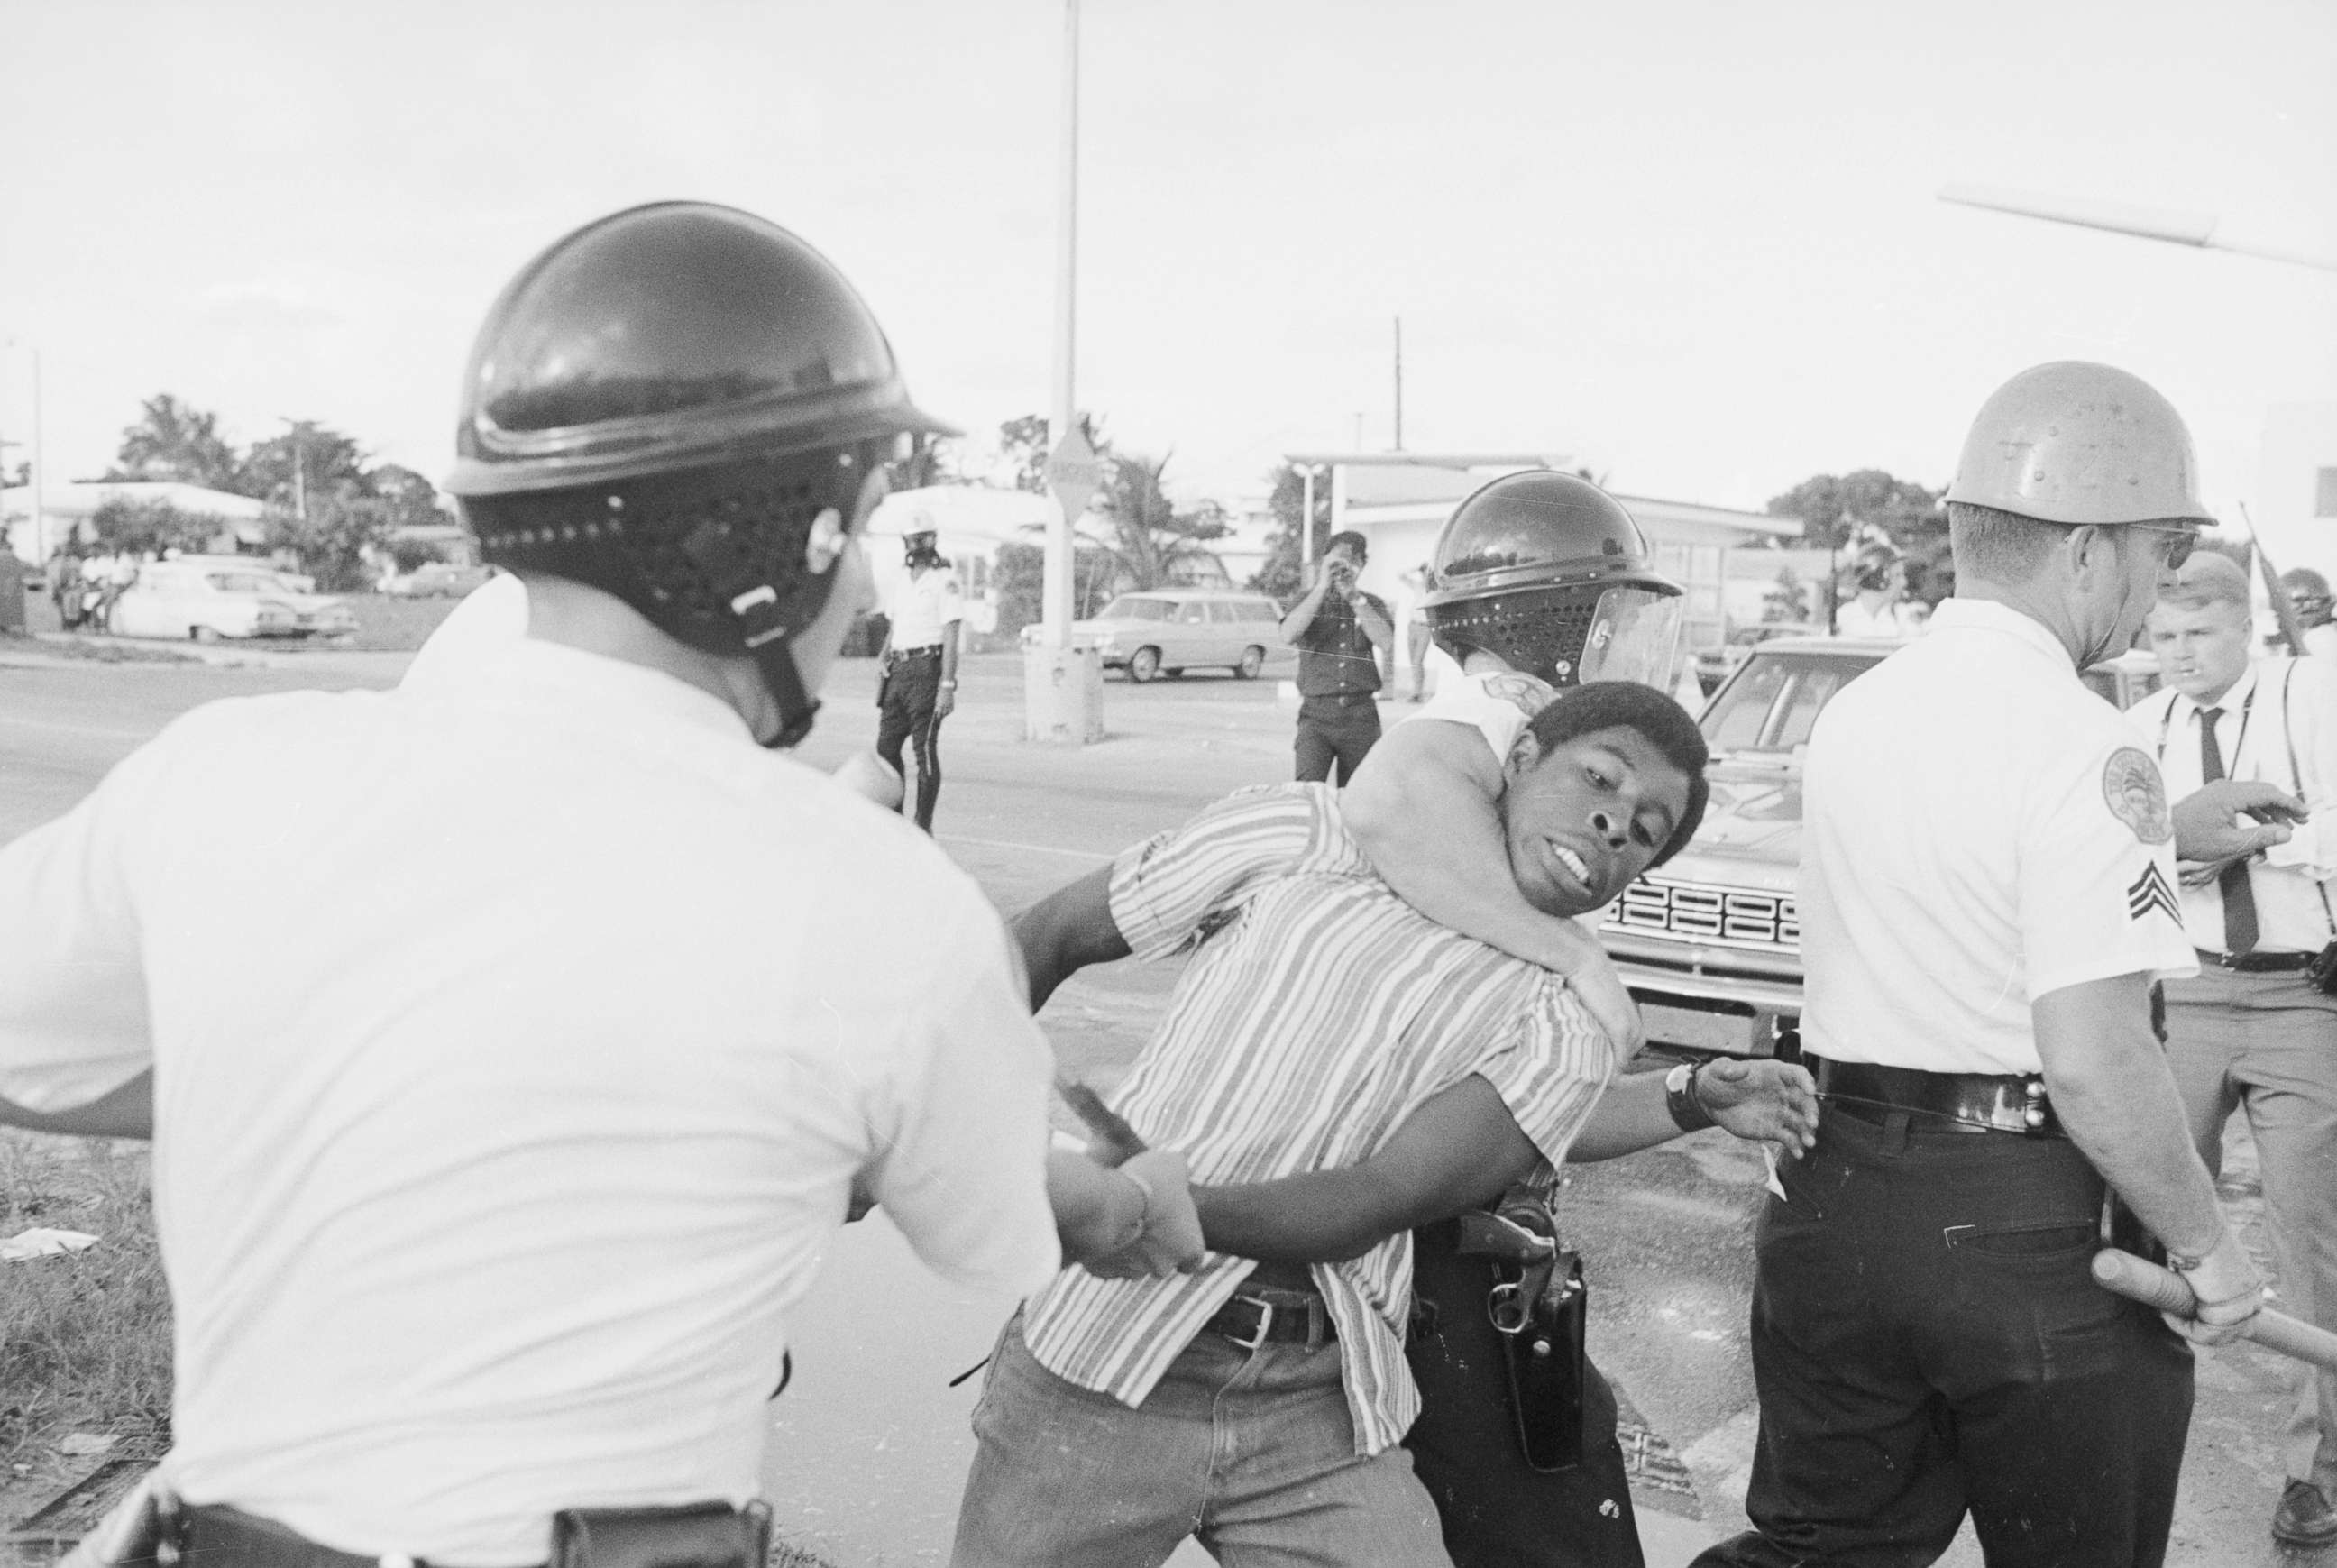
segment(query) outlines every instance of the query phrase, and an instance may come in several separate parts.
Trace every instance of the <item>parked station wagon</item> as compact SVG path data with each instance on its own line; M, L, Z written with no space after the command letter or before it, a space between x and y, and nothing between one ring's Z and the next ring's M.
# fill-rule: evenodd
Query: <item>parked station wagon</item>
M1165 590L1120 594L1095 618L1072 622L1074 644L1096 646L1106 668L1124 669L1129 681L1143 683L1159 674L1180 675L1188 668L1226 668L1239 679L1255 679L1271 661L1292 657L1279 634L1280 607L1270 596L1227 591Z
M1802 1001L1800 931L1794 897L1801 840L1803 757L1817 715L1836 692L1905 644L1885 639L1784 638L1757 645L1707 704L1699 721L1712 754L1709 806L1694 840L1663 867L1636 880L1606 913L1599 936L1642 1010L1649 1043L1674 1050L1739 1055L1794 1054ZM2156 687L2156 661L2131 652L2085 671L2088 687L2122 708Z

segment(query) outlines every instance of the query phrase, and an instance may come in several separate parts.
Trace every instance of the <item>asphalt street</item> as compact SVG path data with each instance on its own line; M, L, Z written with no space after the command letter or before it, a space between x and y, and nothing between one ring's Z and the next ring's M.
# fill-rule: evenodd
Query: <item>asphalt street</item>
M1592 1352L1627 1396L1650 1563L1664 1568L1743 1521L1740 1507L1755 1418L1745 1338L1752 1220L1761 1198L1760 1160L1715 1131L1622 1161L1573 1171L1561 1219L1589 1260ZM797 1326L797 1382L773 1407L772 1494L783 1530L844 1567L943 1561L978 1381L950 1390L945 1381L983 1356L1009 1304L953 1296L920 1270L881 1221L847 1230ZM1139 688L1107 681L1105 742L1061 750L1021 740L1021 661L1002 653L966 661L959 714L944 726L938 834L944 846L1009 913L1235 787L1288 777L1290 713L1271 684L1203 674ZM59 658L54 645L0 641L0 842L69 808L117 760L185 709L210 700L300 687L383 687L395 681L407 656L327 651L206 650L200 662L104 663ZM2278 1553L2265 1532L2280 1475L2274 1447L2284 1364L2244 1346L2206 1354L2170 1563L2216 1566L2318 1560ZM1108 1091L1142 1042L1175 976L1170 966L1123 964L1081 977L1061 992L1044 1019L1065 1066ZM826 767L874 741L873 664L845 662L804 758ZM2246 1150L2227 1163L2227 1194L2237 1217L2261 1231ZM1968 1539L1948 1561L1977 1563Z

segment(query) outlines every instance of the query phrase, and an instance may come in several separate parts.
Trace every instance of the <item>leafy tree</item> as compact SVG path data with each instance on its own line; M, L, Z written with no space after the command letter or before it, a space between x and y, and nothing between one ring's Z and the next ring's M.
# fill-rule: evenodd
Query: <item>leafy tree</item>
M1002 464L1010 476L1010 487L1032 494L1047 494L1043 467L1051 450L1049 419L1034 413L1002 422L1000 427L1000 449Z
M188 512L162 500L134 500L115 495L100 504L90 515L90 530L98 554L158 554L171 549L197 554L209 552L230 524L220 516Z
M219 432L218 416L188 406L167 392L144 401L140 419L124 429L117 455L117 466L103 476L108 480L142 482L175 481L242 494L239 481L241 466L234 449Z
M1295 466L1286 463L1275 469L1269 504L1277 525L1268 540L1269 554L1258 571L1250 579L1247 587L1287 602L1302 592L1299 520L1305 503L1304 476ZM1317 556L1329 531L1330 502L1328 482L1318 477L1315 489L1315 515L1313 521Z
M1796 516L1804 522L1804 544L1814 548L1842 551L1864 531L1878 531L1907 557L1909 596L1934 603L1953 592L1953 572L1942 494L1878 470L1860 470L1845 475L1818 475L1769 501L1766 509L1771 514ZM1843 591L1843 580L1836 581L1835 593Z
M345 482L337 492L321 497L310 492L308 516L305 521L285 505L271 505L265 518L270 549L288 551L298 559L301 572L316 579L320 591L329 593L362 592L372 586L371 559L397 521L395 503L365 494L354 482Z
M365 456L354 439L312 420L300 420L288 432L253 445L240 466L238 487L241 493L285 508L294 508L303 494L313 513L320 497L334 495L345 485L354 486L358 495L373 495L365 468Z
M1765 593L1761 619L1764 623L1777 622L1794 623L1804 622L1810 619L1807 589L1791 566L1780 567L1776 577Z
M1103 531L1089 537L1110 560L1122 590L1147 591L1208 576L1222 571L1206 544L1231 532L1222 508L1211 501L1180 513L1169 500L1161 483L1168 459L1113 456L1109 458L1111 473L1100 502Z
M1023 628L1043 620L1044 547L1037 543L1009 542L999 546L992 575L998 604L997 636L1017 638ZM1076 619L1091 618L1112 598L1116 562L1102 549L1075 539L1072 615Z

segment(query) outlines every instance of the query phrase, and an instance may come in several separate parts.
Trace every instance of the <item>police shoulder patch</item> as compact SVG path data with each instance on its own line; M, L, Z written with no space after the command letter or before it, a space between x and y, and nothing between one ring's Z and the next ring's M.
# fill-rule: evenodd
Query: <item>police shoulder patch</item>
M1555 699L1555 690L1536 677L1521 672L1501 672L1481 677L1481 688L1488 696L1509 702L1530 719Z
M2111 753L2104 768L2103 790L2109 810L2146 845L2158 845L2171 840L2173 834L2166 793L2159 772L2150 755L2137 748L2123 747Z

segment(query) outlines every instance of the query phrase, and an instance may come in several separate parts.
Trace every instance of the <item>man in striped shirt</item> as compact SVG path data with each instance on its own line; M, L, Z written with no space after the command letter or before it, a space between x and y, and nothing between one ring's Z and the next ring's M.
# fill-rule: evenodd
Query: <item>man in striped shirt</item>
M1117 1098L1141 1135L1186 1155L1215 1245L1237 1233L1257 1250L1347 1259L1308 1267L1212 1253L1198 1272L1166 1281L1101 1279L1067 1270L1006 1329L974 1418L981 1446L960 1517L958 1564L1159 1563L1191 1533L1220 1554L1304 1545L1316 1562L1445 1564L1434 1507L1397 1444L1420 1407L1402 1346L1409 1303L1410 1228L1484 1200L1530 1172L1547 1181L1598 1105L1618 1055L1560 976L1433 925L1387 890L1344 828L1336 793L1318 785L1243 791L1054 896L1019 924L1037 1003L1081 963L1198 948L1161 1025ZM1511 878L1536 907L1559 915L1596 907L1691 834L1704 801L1702 739L1676 703L1648 688L1617 682L1572 693L1536 717L1508 758L1501 811ZM1459 1158L1357 1188L1356 1177L1421 1113L1471 1122ZM1328 1216L1342 1234L1286 1250L1274 1216L1294 1201L1302 1217ZM1783 1079L1760 1109L1775 1122Z

